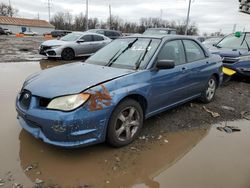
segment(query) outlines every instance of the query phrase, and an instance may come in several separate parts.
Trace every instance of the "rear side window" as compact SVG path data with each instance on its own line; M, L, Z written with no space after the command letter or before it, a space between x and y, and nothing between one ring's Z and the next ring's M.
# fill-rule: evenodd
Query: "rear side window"
M108 36L115 36L115 34L113 32L109 31L105 31L105 35Z
M103 41L104 39L102 36L94 35L93 34L94 41Z
M82 39L85 41L83 42L89 42L93 41L93 36L91 35L86 35L81 38Z
M104 35L104 31L102 30L97 30L96 33Z
M204 52L200 46L201 45L199 45L195 42L191 40L183 40L183 41L185 48L187 57L187 61L190 62L198 61L199 60L205 59L206 56L205 56Z
M181 41L182 40L175 40L173 41L167 42L163 47L160 52L158 56L158 60L173 60L175 63L175 65L180 65L185 63L185 55L183 45Z

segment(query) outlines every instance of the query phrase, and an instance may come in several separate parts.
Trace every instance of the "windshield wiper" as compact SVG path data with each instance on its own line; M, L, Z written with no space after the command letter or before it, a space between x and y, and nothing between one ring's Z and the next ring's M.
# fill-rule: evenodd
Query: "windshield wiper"
M117 56L116 56L120 51L120 50L113 56L107 64L106 66L110 66L124 53L126 53L124 52L131 48L138 39L137 37L133 42L129 43L127 47Z
M250 50L250 48L248 43L246 39L247 32L246 34L245 32L245 34L242 41L240 46L242 46L245 40L248 50L249 52Z
M138 60L135 64L135 69L138 69L140 67L141 63L145 58L145 57L149 50L149 48L152 42L152 39L151 39L148 44L143 55L141 55ZM142 58L140 57L142 56Z

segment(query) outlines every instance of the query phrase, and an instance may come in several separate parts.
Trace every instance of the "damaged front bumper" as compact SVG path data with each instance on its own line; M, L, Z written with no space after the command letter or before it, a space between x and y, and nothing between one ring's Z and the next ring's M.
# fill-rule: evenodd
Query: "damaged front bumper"
M109 114L109 110L108 108L98 111L91 112L85 106L79 108L72 112L65 112L49 110L38 107L37 97L32 96L29 108L27 109L23 108L18 99L18 96L16 102L17 118L21 126L35 137L42 140L46 143L62 147L72 148L86 146L98 143L105 141L106 134L107 120L107 114Z

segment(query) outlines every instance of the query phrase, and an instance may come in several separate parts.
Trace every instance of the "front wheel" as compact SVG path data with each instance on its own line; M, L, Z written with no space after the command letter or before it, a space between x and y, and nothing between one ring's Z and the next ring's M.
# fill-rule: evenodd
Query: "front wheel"
M65 48L62 52L61 56L63 60L70 61L68 60L73 60L75 58L75 54L73 50L74 49L69 48Z
M138 135L142 127L143 123L143 111L140 104L134 100L130 99L125 99L127 100L122 101L115 109L111 116L108 127L107 134L107 140L109 144L115 147L121 147L130 144Z
M217 87L217 80L215 76L212 76L209 80L206 86L206 87L202 93L201 98L200 98L202 102L207 103L211 102L214 99Z

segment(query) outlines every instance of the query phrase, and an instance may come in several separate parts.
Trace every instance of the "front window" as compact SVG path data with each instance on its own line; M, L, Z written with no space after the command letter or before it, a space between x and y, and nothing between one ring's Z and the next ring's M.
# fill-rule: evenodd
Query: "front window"
M133 69L137 69L146 65L152 57L161 41L161 40L157 39L141 38L127 38L123 39L118 39L114 41L105 47L100 50L95 54L89 58L86 62L87 63L105 66Z
M216 45L219 48L223 48L236 49L240 49L247 50L249 49L248 45L250 44L250 35L248 34L243 34L239 36L235 36L235 34L231 34L226 37Z
M71 33L61 38L60 40L65 41L75 41L79 39L82 35L81 33Z

